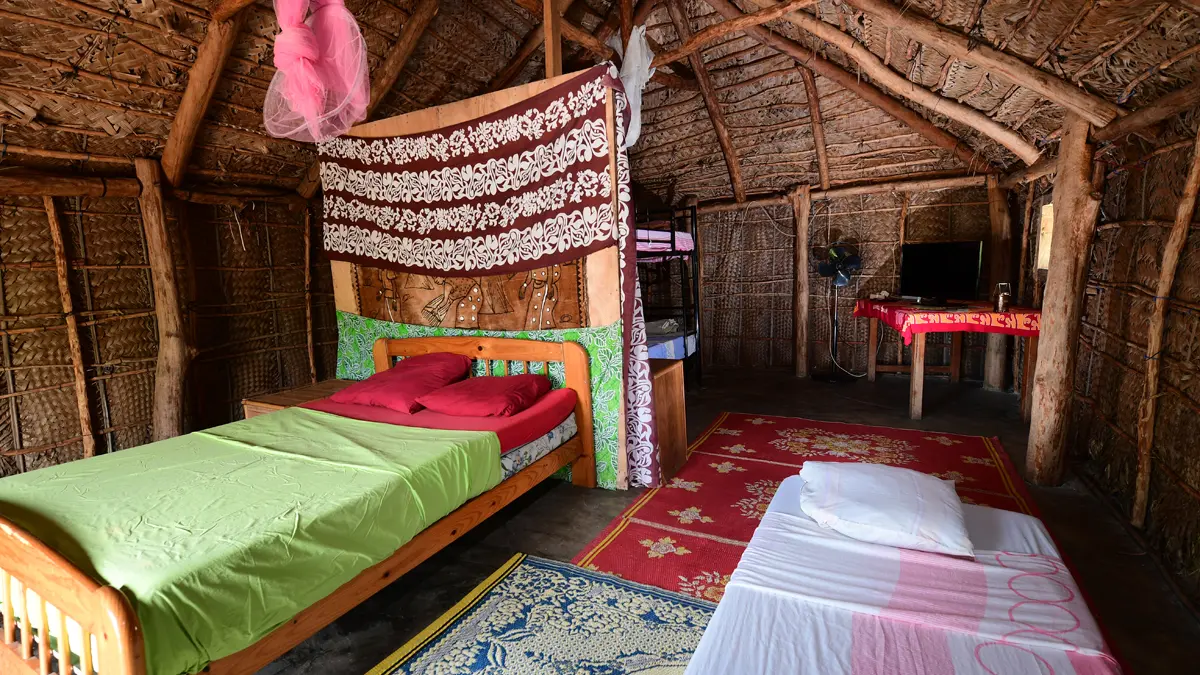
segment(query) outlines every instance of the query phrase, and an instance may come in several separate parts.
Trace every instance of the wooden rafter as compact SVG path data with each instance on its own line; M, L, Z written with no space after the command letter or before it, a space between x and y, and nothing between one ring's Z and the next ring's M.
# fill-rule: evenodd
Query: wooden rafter
M746 195L739 162L714 86L700 54L693 52L688 58L697 78L704 102L718 139L728 170L735 200L741 202L745 200ZM686 43L693 35L688 19L679 0L667 0L667 9L680 41Z
M1114 141L1167 119L1200 103L1200 81L1194 82L1166 95L1105 127L1094 131L1093 139L1098 142Z
M561 31L561 24L563 20L557 9L556 0L543 0L543 18L545 75L547 79L563 74Z
M896 95L971 127L1007 148L1027 164L1033 164L1040 156L1040 151L1020 134L976 109L940 95L917 84L883 64L881 60L855 38L836 27L804 12L793 12L782 17L820 39L836 46L876 82ZM762 7L777 4L774 0L748 0L752 6Z
M618 4L618 12L621 34L621 42L623 46L627 46L634 26L634 16L635 12L633 0L616 0Z
M1113 121L1120 113L1119 107L1051 73L1030 65L1019 59L919 15L911 9L894 4L889 0L847 0L849 4L878 17L887 25L902 30L912 38L949 56L965 61L1008 79L1014 83L1038 93L1050 100L1071 110L1096 126L1101 127Z
M757 26L778 18L784 14L816 3L817 0L788 0L777 5L766 7L757 11L710 25L695 34L674 49L656 54L651 65L657 68L688 57L706 46L727 36L732 33L743 31L746 27Z
M810 112L810 118L813 140L818 162L819 179L822 190L828 190L830 186L830 172L818 91L812 71L803 67L798 67L804 83L807 100Z
M545 26L544 21L529 31L524 38L516 53L494 77L490 80L481 93L487 93L507 87L512 83L525 67L529 61L541 48L545 40ZM559 0L560 14L566 15L574 3L574 0Z
M187 86L174 117L169 135L163 150L161 162L166 179L173 187L181 184L197 135L215 91L226 61L236 40L244 14L235 10L228 19L210 21L203 43L199 47L196 60L189 71Z
M256 2L256 0L214 0L210 8L210 16L213 21L225 21L231 18L243 9Z
M1189 235L1200 189L1200 135L1193 148L1188 176L1164 250L1154 300L1154 309L1147 326L1144 390L1139 409L1137 432L1138 461L1131 521L1137 527L1144 526L1150 487L1150 479L1161 365L1165 348L1164 339L1167 307L1181 256Z
M914 130L935 144L950 151L971 170L992 170L991 166L958 138L929 121L915 111L855 74L826 59L802 44L759 26L746 28L745 33L762 44L789 56L802 67L808 68L848 90ZM731 18L741 15L742 11L728 0L704 0L724 17Z
M810 194L811 200L821 200L860 195L911 192L926 192L938 190L986 186L986 175L957 175L932 178L893 177L883 180L875 180L843 185L824 190L812 190ZM706 214L740 210L749 206L788 206L791 202L791 193L754 194L741 203L730 200L715 200L700 202L698 206L698 214Z
M383 63L379 65L371 75L371 94L366 113L367 120L381 103L395 84L415 49L426 29L438 12L439 4L438 0L418 0L412 13L405 23L397 40L388 53ZM320 165L319 161L312 164L297 189L298 193L306 199L312 199L320 185Z

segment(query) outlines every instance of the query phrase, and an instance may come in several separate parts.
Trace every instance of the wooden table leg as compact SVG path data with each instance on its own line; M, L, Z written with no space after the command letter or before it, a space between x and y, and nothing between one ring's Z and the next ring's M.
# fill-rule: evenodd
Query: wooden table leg
M1036 374L1036 365L1038 350L1038 336L1031 336L1026 339L1026 345L1022 381L1021 407L1023 420L1029 423L1031 416L1033 382Z
M950 369L950 383L958 383L961 378L962 343L963 339L961 332L953 332L951 340Z
M876 368L878 343L879 321L877 318L869 318L869 325L868 348L867 380L870 382L876 382Z
M910 419L917 420L922 419L923 388L925 357L926 333L916 333L913 337L912 348L912 361L910 377Z

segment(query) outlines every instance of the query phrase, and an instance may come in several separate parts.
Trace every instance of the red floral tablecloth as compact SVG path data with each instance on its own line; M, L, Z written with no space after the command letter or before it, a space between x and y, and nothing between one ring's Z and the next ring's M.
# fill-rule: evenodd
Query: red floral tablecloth
M1040 331L1040 310L1025 308L1014 308L1007 312L994 312L989 303L976 303L961 309L932 309L905 302L882 302L859 299L856 304L854 316L879 319L902 334L905 344L910 344L915 333L942 332L971 332L998 333L1026 337L1037 337Z

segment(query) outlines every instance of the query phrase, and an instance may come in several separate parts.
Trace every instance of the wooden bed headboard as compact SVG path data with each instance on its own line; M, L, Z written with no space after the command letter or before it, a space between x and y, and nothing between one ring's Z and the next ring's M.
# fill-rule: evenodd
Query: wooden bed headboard
M392 367L397 357L407 357L440 352L459 354L484 363L484 373L490 376L498 365L504 375L517 370L512 364L523 363L522 373L548 372L550 362L563 362L565 375L564 386L575 391L577 395L575 414L578 435L583 447L583 455L572 464L572 482L580 486L595 487L596 474L591 389L587 351L579 344L572 342L556 343L522 339L455 336L392 339L380 338L373 344L374 372L381 372ZM541 364L541 368L532 368L537 364Z

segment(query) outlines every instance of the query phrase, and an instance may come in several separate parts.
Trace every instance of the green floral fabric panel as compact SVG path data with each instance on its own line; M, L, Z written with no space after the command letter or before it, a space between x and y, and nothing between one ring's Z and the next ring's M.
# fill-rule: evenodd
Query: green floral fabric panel
M619 429L622 423L620 405L622 378L622 329L620 321L600 327L552 330L512 331L472 330L396 323L338 311L337 318L339 335L337 377L343 379L362 380L374 373L372 350L375 341L380 338L399 338L445 336L492 337L526 339L553 342L577 342L585 348L589 356L598 486L610 489L616 489ZM563 385L563 365L552 362L548 376L557 388Z

